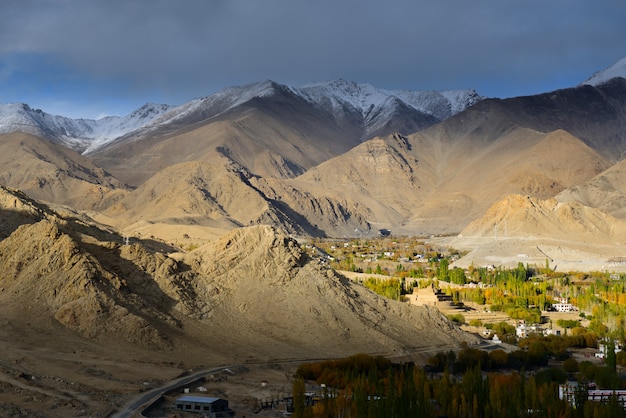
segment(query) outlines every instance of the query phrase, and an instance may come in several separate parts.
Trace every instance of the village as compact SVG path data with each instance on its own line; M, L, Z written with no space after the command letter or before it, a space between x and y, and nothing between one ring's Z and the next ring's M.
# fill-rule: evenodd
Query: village
M496 266L481 266L461 272L447 267L460 255L456 251L417 240L383 237L367 242L319 242L303 244L310 257L330 265L351 280L405 303L433 306L464 330L481 337L487 349L512 352L526 346L517 343L534 339L578 335L597 326L593 313L598 314L596 309L581 310L575 302L584 300L581 295L567 289L582 285L560 276L553 276L539 268L532 270L530 266L520 266L517 272L508 272L503 276ZM249 365L207 376L189 385L172 390L150 408L144 411L144 416L205 416L214 418L252 416L289 416L293 411L293 386L295 365L276 365L271 366ZM568 357L578 362L604 366L610 350L622 359L622 341L606 332L590 347L568 347ZM621 405L626 407L626 391L597 388L595 383L587 388L589 399L606 403L611 396L617 396ZM306 384L306 401L309 406L323 399L324 384ZM568 402L574 402L574 395L580 391L578 383L572 380L560 385L559 396ZM526 298L520 304L520 296L508 287L503 278L516 283L518 293L528 292L521 284L532 287L536 299ZM624 281L620 275L609 275L609 281L616 283ZM550 358L546 364L559 365L563 363L563 359ZM517 304L515 311L506 307L506 300Z

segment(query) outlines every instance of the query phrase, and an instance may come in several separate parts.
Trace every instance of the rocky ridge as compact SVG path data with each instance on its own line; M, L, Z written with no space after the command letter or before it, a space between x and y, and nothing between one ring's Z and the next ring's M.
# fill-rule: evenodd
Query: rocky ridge
M5 222L0 247L0 267L3 271L0 316L17 321L42 323L53 319L84 338L106 344L110 341L148 348L177 351L191 339L202 345L209 345L208 335L219 336L222 345L211 349L233 359L243 359L250 355L258 359L307 357L323 352L330 357L352 353L358 346L360 351L404 354L431 346L434 340L446 345L454 345L464 341L472 343L476 340L455 328L436 312L387 300L349 281L327 267L307 257L298 244L286 234L268 226L239 228L217 240L186 254L171 257L163 253L172 249L156 241L133 239L129 242L112 231L90 222L60 214L12 189L0 188L3 218L11 220L11 226ZM436 336L432 335L433 326L440 330Z

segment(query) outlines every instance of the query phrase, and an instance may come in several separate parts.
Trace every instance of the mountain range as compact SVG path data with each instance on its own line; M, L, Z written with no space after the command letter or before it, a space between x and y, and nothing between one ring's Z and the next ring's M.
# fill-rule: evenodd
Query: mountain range
M465 251L453 266L535 264L574 270L626 270L622 260L626 254L626 165L626 60L621 61L576 86L532 96L503 99L482 97L472 90L439 92L387 91L342 80L296 88L269 81L231 88L178 106L147 104L126 116L89 120L50 115L23 104L0 105L0 340L5 358L0 367L16 376L42 376L35 391L48 402L37 407L50 413L63 400L57 416L76 414L76 406L105 415L121 391L134 394L145 379L145 363L155 370L185 371L202 364L226 364L342 356L360 352L402 356L475 344L479 340L455 327L436 310L389 301L352 282L317 259L308 256L296 237L369 238L380 234L413 235ZM9 395L0 394L3 414L15 415ZM33 396L19 398L32 403Z
M341 125L357 125L350 128L360 130L361 139L368 139L380 133L388 133L390 125L399 123L393 120L405 112L410 113L408 129L419 129L441 121L481 100L480 96L473 90L433 91L388 91L376 88L368 84L359 84L342 80L314 84L300 88L287 87L269 80L244 86L229 88L207 97L196 99L178 106L148 103L123 117L109 116L97 120L85 119L75 119L48 114L39 109L31 109L27 104L19 103L0 105L0 133L19 131L45 137L80 152L91 153L125 136L144 136L158 132L170 132L200 122L204 123L246 103L266 97L279 96L285 102L300 102L308 107L307 111L323 113Z
M172 242L180 242L179 230L199 243L240 226L269 223L296 235L330 237L375 235L381 229L409 235L458 234L472 221L480 218L491 205L510 194L527 194L534 197L569 199L603 210L620 219L622 192L618 180L604 181L599 192L598 180L608 169L617 173L626 142L625 116L626 84L622 75L625 66L623 60L608 69L597 73L578 86L532 96L498 99L483 98L472 90L436 92L386 91L368 85L339 80L296 88L268 81L232 88L177 106L147 104L126 116L89 120L74 120L34 110L24 104L3 105L0 109L0 131L5 133L1 146L5 147L0 181L45 202L71 206L130 234L148 234ZM594 198L585 191L594 187Z

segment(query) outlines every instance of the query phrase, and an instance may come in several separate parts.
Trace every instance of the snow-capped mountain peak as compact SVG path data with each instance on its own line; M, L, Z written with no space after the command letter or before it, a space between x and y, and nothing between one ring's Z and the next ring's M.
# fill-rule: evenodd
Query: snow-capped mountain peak
M359 84L341 79L328 82L312 84L293 90L310 101L322 103L330 98L349 104L360 111L365 115L374 108L379 107L391 97L395 97L409 106L420 112L433 116L442 121L483 99L473 90L427 91L389 90L379 89L369 84Z
M376 88L370 84L361 84L340 79L328 82L311 84L297 89L268 80L241 86L230 87L209 96L198 98L177 106L162 104L147 103L125 116L108 116L98 120L86 119L73 119L62 116L48 114L40 110L34 110L22 103L0 104L0 133L20 131L45 137L84 153L94 152L119 138L131 135L144 136L154 132L170 131L213 118L254 99L282 95L282 101L290 97L303 100L321 111L330 113L339 120L347 113L361 116L365 127L364 138L373 132L381 132L378 128L387 124L398 108L412 108L415 113L427 115L431 124L445 119L461 111L482 99L474 90L436 91L389 91Z
M111 116L101 119L89 122L94 123L89 136L87 136L89 143L87 147L84 151L86 153L96 149L103 145L129 133L149 125L155 122L164 114L174 107L169 105L163 104L147 103L124 117Z
M369 84L358 84L353 82L341 79L332 81L312 84L299 88L293 89L295 93L312 102L322 103L326 100L333 98L339 101L350 104L355 108L364 111L383 102L389 96L381 90L375 88Z
M39 109L32 109L27 104L19 103L10 103L8 104L0 104L0 133L7 133L19 131L45 137L80 151L87 151L149 124L150 124L168 110L172 106L147 103L124 117L110 116L98 120L86 119L74 119L46 113Z
M604 70L595 73L588 79L581 83L583 85L591 85L596 86L604 83L612 79L617 77L626 78L626 57L624 57L611 66Z

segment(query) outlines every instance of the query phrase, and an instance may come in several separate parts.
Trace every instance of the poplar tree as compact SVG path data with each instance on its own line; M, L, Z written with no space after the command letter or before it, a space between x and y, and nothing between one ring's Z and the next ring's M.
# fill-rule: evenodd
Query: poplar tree
M294 408L293 417L296 418L304 418L305 400L305 395L306 389L304 379L298 378L294 380L292 392L293 394L293 404Z

